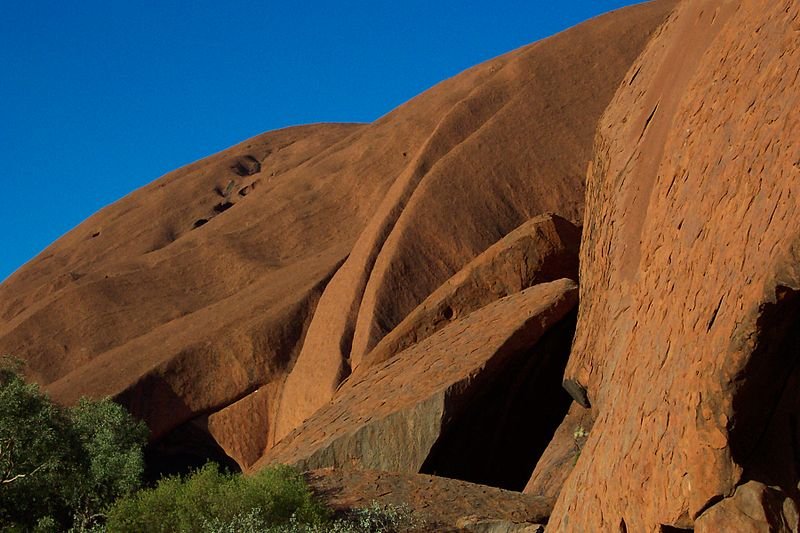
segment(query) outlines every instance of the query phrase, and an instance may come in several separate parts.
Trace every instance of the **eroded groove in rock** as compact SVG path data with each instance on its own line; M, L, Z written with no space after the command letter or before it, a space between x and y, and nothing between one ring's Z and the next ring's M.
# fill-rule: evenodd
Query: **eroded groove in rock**
M575 330L575 311L546 333L533 348L511 357L508 364L471 399L469 405L451 411L460 414L447 424L447 428L438 439L422 467L420 472L522 492L535 466L567 412L572 399L560 386Z
M383 126L402 117L426 125L425 136L413 136L396 154L405 158L406 166L392 175L393 184L382 198L375 199L376 208L352 249L349 259L324 295L298 363L298 370L288 378L277 433L284 436L330 400L338 385L380 341L439 286L496 241L530 218L550 211L578 224L583 213L585 168L591 152L596 122L626 71L674 3L664 0L620 10L480 65L420 96L376 123ZM420 111L421 106L436 96L436 106Z
M321 409L294 431L275 445L253 468L257 469L273 462L296 464L304 468L355 465L370 468L417 473L450 419L457 418L473 396L499 375L518 356L537 343L543 335L574 309L577 303L577 286L573 281L564 279L535 286L497 301L448 326L363 376L346 381L331 403Z

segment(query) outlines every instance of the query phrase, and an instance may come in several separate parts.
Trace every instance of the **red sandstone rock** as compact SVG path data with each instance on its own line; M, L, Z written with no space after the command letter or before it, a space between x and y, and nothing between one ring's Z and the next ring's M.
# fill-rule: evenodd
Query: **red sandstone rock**
M573 403L567 415L557 429L547 447L541 455L531 476L524 489L525 493L541 496L549 500L555 501L559 495L564 484L575 466L593 426L594 421L592 411Z
M462 88L469 79L469 91L458 93L448 86L447 99L431 110L437 124L423 145L415 150L397 148L408 155L408 163L394 181L322 297L296 365L286 383L276 423L276 436L281 438L330 400L338 385L375 345L438 287L488 247L527 220L544 212L554 212L577 224L582 220L584 192L583 179L591 151L596 123L631 63L674 2L660 1L617 11L469 70L448 82ZM381 124L401 120L395 112L377 122Z
M796 366L800 313L800 234L796 223L800 209L800 83L800 5L796 1L683 1L633 66L600 123L594 162L590 169L581 260L581 304L577 333L566 376L577 399L590 404L598 416L576 465L560 495L547 529L554 531L663 531L662 527L746 531L751 519L761 523L774 519L774 502L797 501L797 421ZM796 530L796 512L783 513Z
M420 474L405 474L370 470L336 469L327 468L308 472L306 477L313 491L335 510L347 510L368 506L373 502L383 505L407 506L413 516L425 522L420 529L427 531L486 531L469 525L480 526L495 522L508 525L510 531L537 531L532 525L546 521L552 503L535 496L455 480Z
M565 278L577 280L578 254L580 235L579 229L563 218L552 215L543 215L532 219L513 231L486 250L438 288L415 309L372 350L355 370L356 374L366 371L376 364L382 363L403 350L431 335L449 323L500 298L518 292L535 284Z
M735 529L737 532L748 533L768 532L791 533L798 531L800 520L796 502L790 498L779 488L768 487L757 481L749 481L737 487L733 495L713 506L696 520L694 530L699 533L713 533Z
M254 470L271 463L294 464L307 469L346 466L412 473L419 472L428 461L428 468L436 471L437 465L430 465L436 446L460 417L471 416L475 401L485 395L504 368L514 364L516 360L536 357L535 345L543 336L569 313L577 304L577 288L574 282L565 279L535 286L497 301L451 324L366 374L345 382L332 401L277 444L255 465Z

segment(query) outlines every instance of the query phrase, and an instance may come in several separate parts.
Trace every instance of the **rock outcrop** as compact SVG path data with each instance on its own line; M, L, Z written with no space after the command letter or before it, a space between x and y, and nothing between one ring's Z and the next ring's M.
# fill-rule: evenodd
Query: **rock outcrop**
M796 111L800 92L800 5L795 2L723 1L683 1L632 67L600 123L594 161L590 169L581 260L581 303L576 339L565 377L577 400L594 409L597 418L547 526L554 531L652 531L696 528L705 531L743 531L750 518L760 523L760 531L783 520L789 527L776 527L775 531L796 531L798 494L797 358L800 348L800 232L795 224L800 212L800 117Z
M335 510L369 507L374 501L380 505L405 506L420 523L420 530L427 531L502 531L533 532L541 530L536 525L545 522L552 504L538 497L450 479L420 474L406 474L366 470L340 469L322 469L308 472L306 477L313 491Z
M182 452L180 439L169 438L170 455L189 453L200 431L244 468L330 399L337 387L379 341L443 283L483 251L530 218L551 211L578 225L583 217L584 179L596 124L622 78L673 3L665 0L612 13L475 67L430 89L372 124L322 124L272 131L167 175L100 211L44 251L0 286L0 351L26 360L28 374L60 402L70 403L82 396L114 396L150 425L154 444L174 435L192 435Z
M800 4L790 0L662 0L618 11L482 64L436 86L370 125L311 125L268 133L165 176L91 217L0 286L0 351L26 359L29 374L60 402L110 394L146 421L152 430L151 465L221 459L251 472L278 461L314 470L308 480L329 503L345 508L370 502L405 503L441 521L440 530L505 531L523 530L640 532L800 531L800 228L800 42Z
M577 279L580 230L568 221L555 215L544 215L533 218L501 239L477 257L451 278L443 283L370 351L354 371L357 376L434 333L449 323L498 299L521 291L533 285L562 278Z
M397 177L321 298L294 370L287 380L277 418L276 436L280 439L330 400L339 384L387 334L435 290L481 252L531 217L551 211L579 225L583 217L584 175L591 153L596 123L631 63L674 4L667 0L620 10L486 63L454 78L453 83L468 74L481 77L469 93L436 109L438 124L421 149L407 152L410 162ZM393 113L378 123L400 119Z
M558 326L577 305L577 285L565 279L535 286L497 301L451 324L359 378L346 381L331 402L271 449L253 468L259 468L270 463L294 464L304 469L344 466L412 473L425 472L501 486L510 481L520 491L533 468L531 463L525 471L524 462L535 456L527 441L521 456L497 446L498 429L509 431L493 406L503 404L510 392L503 378L503 372L511 368L515 374L530 361L536 364L539 357L547 360L558 355L565 361L572 336L572 325L560 332ZM562 372L557 366L553 373L530 371L531 381L524 384L527 389L536 390L538 381L553 382ZM539 418L552 419L552 405L541 405L538 415L529 415L529 422L535 427ZM567 410L565 404L555 416L555 425ZM488 407L488 417L481 419L481 404ZM499 480L498 476L519 476L523 479ZM529 434L519 426L517 438ZM460 417L468 417L467 424L459 424ZM464 434L464 425L470 429L469 434Z

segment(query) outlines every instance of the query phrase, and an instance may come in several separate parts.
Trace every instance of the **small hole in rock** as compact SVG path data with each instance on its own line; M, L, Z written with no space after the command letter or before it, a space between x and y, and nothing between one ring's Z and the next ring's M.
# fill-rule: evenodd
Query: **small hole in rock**
M194 228L198 228L202 226L208 222L208 219L201 218L194 222L193 226Z
M443 311L443 316L446 320L450 320L454 317L454 312L452 308L448 306Z
M98 237L101 233L102 232L98 231L92 234L92 238L94 238Z
M232 202L228 202L226 201L227 202L222 202L214 206L214 211L218 213L221 213L229 209L234 205Z

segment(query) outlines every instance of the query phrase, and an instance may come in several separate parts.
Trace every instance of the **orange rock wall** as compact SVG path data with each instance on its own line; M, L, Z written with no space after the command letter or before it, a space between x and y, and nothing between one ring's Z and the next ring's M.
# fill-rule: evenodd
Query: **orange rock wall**
M800 116L796 113L800 91L800 5L793 1L684 0L631 68L598 127L595 158L589 174L581 263L581 302L577 335L565 378L584 389L597 418L575 468L561 494L548 527L552 531L659 531L661 525L688 528L708 509L732 494L751 475L772 483L777 466L753 469L753 451L764 433L791 368L774 350L799 328L792 292L800 287L797 220L800 206ZM791 439L790 431L773 433L776 439ZM781 488L796 497L797 491L786 481ZM718 530L737 531L735 521Z

